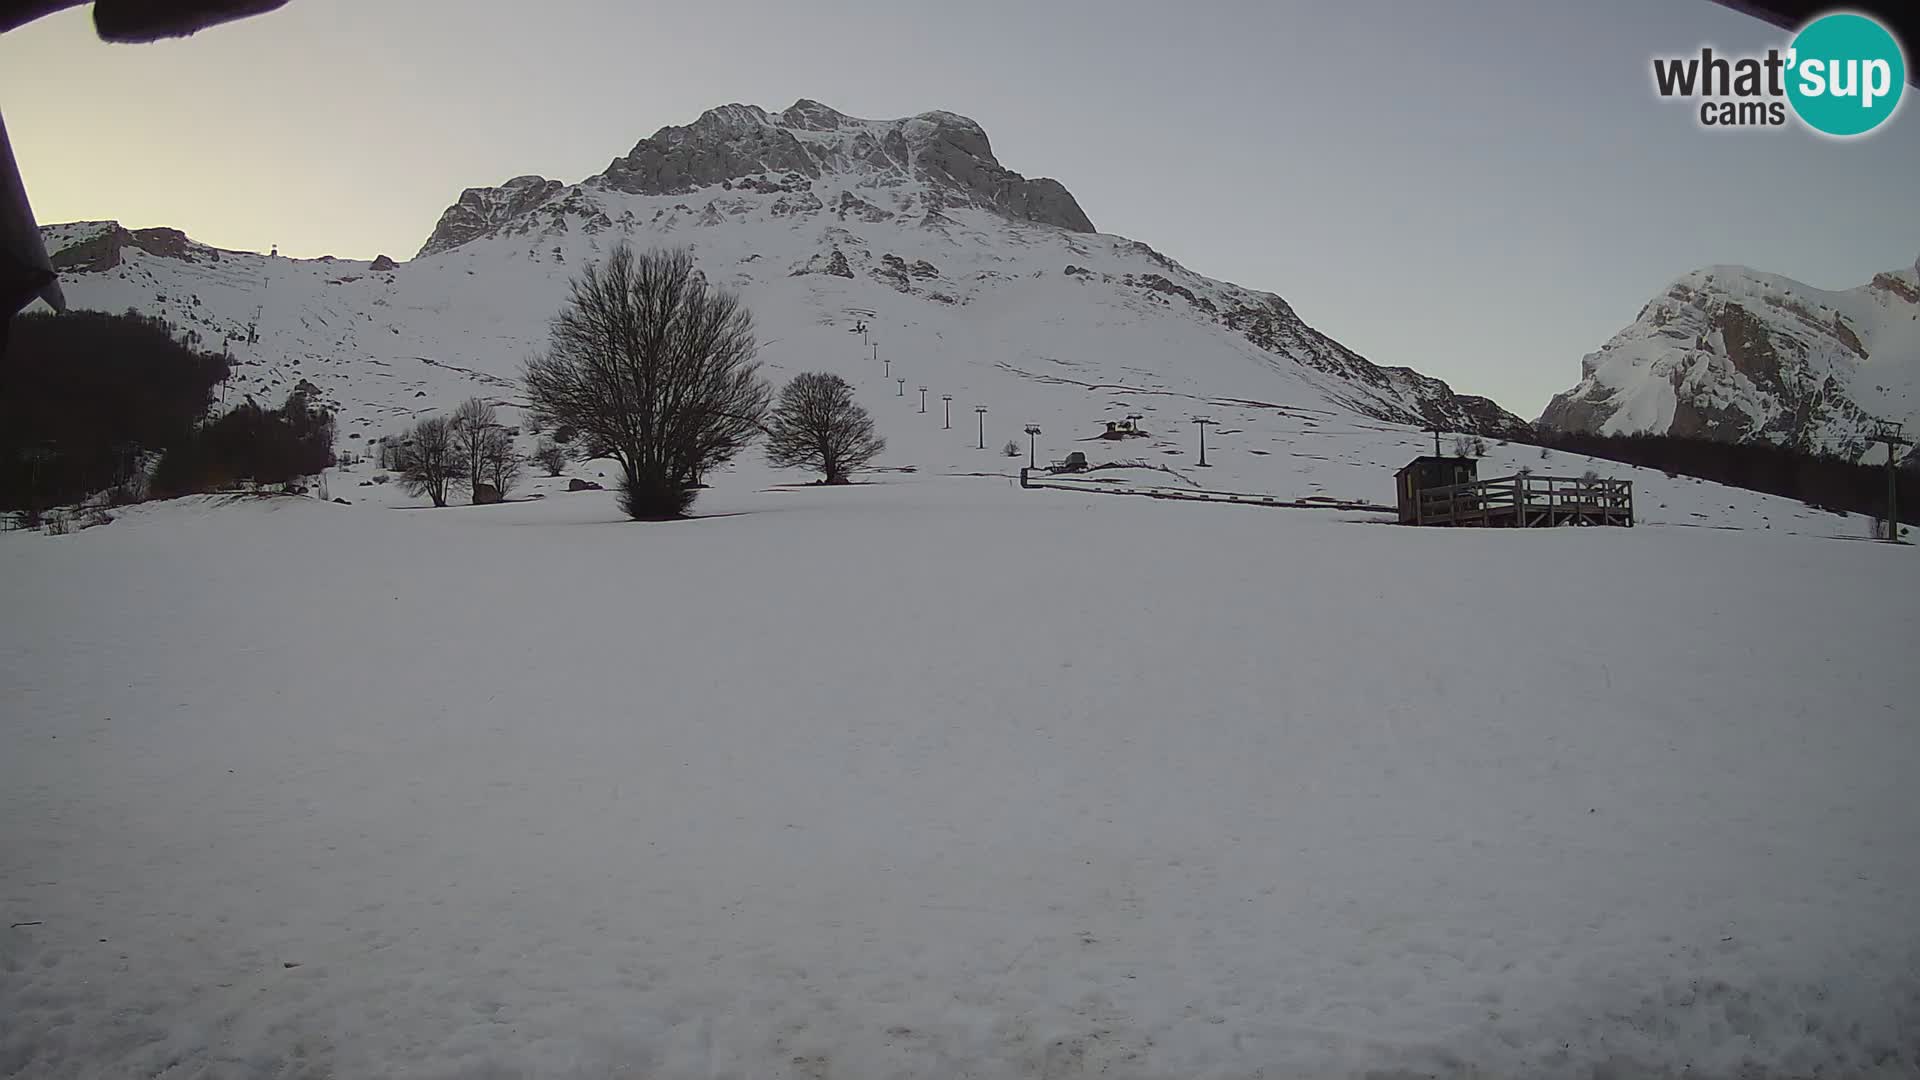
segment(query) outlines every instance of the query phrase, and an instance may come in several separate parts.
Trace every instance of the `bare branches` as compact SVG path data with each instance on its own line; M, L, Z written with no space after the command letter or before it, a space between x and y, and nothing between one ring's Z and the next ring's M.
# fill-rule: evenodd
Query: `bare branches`
M523 474L523 463L515 452L513 438L503 427L495 426L487 429L481 440L477 458L478 472L483 482L491 484L497 496L503 500L518 483Z
M429 496L436 507L446 506L449 487L463 473L452 428L445 417L429 417L418 422L397 450L400 485L411 494Z
M542 437L531 459L546 470L548 477L558 477L568 464L570 456L566 448L550 437Z
M572 282L569 298L551 325L548 351L527 361L522 377L536 418L577 430L587 457L611 457L623 468L623 507L635 518L678 517L691 502L691 489L705 472L737 455L762 427L771 393L753 358L757 348L751 315L735 295L710 288L685 250L636 254L622 244L602 264L590 267Z
M480 497L480 489L485 480L487 442L491 432L499 429L494 408L481 398L471 397L458 406L448 421L455 448L457 465L465 473L471 497L477 502Z
M865 467L885 449L885 441L875 435L874 426L866 410L853 400L851 387L839 376L825 373L804 373L795 377L781 392L768 429L768 461L776 467L801 467L822 473L828 484L845 484L851 471Z

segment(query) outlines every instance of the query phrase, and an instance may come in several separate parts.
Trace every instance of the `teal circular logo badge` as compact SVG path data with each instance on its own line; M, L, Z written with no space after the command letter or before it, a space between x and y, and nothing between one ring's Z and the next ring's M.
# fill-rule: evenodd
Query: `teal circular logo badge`
M1891 33L1870 17L1851 13L1835 13L1819 18L1804 26L1790 45L1787 92L1790 104L1804 123L1823 134L1844 137L1871 132L1892 115L1898 105L1907 77L1902 49Z

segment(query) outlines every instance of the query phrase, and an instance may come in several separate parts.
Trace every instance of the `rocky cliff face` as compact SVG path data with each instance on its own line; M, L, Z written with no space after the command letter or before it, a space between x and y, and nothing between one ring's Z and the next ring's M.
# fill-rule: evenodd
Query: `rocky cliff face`
M966 117L940 110L898 120L866 120L848 116L818 102L802 99L783 112L770 113L757 106L734 104L709 110L690 125L664 127L579 186L586 191L605 190L632 195L690 195L707 189L730 190L738 183L763 192L770 183L794 193L810 191L811 182L835 176L855 189L879 193L918 181L929 187L921 215L964 206L983 207L1011 220L1056 226L1076 232L1094 232L1094 226L1065 187L1051 178L1029 179L999 164L982 127ZM469 189L447 210L419 254L444 252L501 229L560 195L565 184L525 175L496 188ZM860 200L872 208L872 196Z
M525 175L510 180L498 187L465 189L457 202L444 211L433 232L418 253L423 256L450 250L481 236L489 235L552 199L567 187L562 182L533 175Z
M802 99L783 112L770 114L755 106L735 104L707 111L691 125L665 128L637 144L627 156L613 160L603 174L588 181L631 194L681 194L762 173L796 173L814 179L833 174L852 177L860 187L884 188L915 179L935 182L953 205L980 205L1015 220L1054 225L1078 232L1094 232L1093 225L1061 183L1047 178L1028 179L998 164L984 130L969 118L938 110L903 119L879 121L852 118L816 101Z
M1878 275L1867 286L1827 292L1787 278L1733 266L1706 268L1679 278L1601 349L1582 358L1582 382L1552 400L1537 423L1550 430L1615 434L1652 433L1730 441L1763 441L1852 457L1869 447L1876 420L1915 422L1920 414L1920 265Z

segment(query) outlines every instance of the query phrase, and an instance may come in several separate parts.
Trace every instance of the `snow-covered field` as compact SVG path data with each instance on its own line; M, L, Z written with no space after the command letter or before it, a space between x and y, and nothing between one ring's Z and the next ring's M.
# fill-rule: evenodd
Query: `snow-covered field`
M1351 516L1016 490L1005 480L921 475L847 489L765 490L737 475L702 498L699 521L624 524L604 491L484 508L394 511L333 478L353 507L289 499L154 504L73 536L0 536L0 915L0 1075L40 1077L592 1077L1911 1076L1920 1066L1920 731L1913 723L1920 588L1910 550L1748 529L1406 530Z

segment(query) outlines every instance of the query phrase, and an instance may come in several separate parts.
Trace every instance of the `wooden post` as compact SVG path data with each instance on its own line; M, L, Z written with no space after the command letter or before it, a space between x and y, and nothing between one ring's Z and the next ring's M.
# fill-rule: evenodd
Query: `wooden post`
M1887 476L1888 482L1887 504L1888 534L1890 541L1898 542L1900 530L1897 499L1897 472L1895 466L1895 458L1896 446L1894 440L1888 440Z
M1893 423L1885 433L1888 445L1887 473L1888 489L1887 501L1888 533L1889 539L1894 542L1899 542L1900 524L1898 509L1898 485L1896 463L1896 450L1899 445L1911 445L1911 441L1903 438L1901 434L1902 425Z

